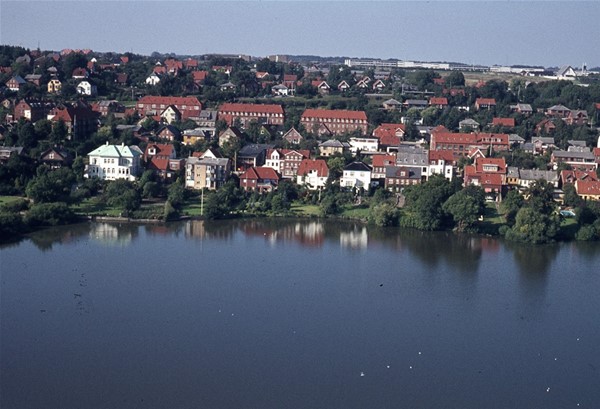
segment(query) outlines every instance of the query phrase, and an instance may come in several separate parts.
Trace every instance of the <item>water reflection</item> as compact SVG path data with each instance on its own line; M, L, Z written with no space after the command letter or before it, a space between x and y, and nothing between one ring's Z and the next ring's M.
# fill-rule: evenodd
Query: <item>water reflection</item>
M124 247L130 244L134 237L138 235L138 226L134 225L113 224L105 223L93 223L89 233L90 238L104 245L111 246L119 246Z
M358 249L365 250L368 245L368 237L367 228L364 226L356 226L351 230L340 233L340 244L342 248Z
M207 221L195 220L181 222L148 224L124 223L87 223L51 228L32 233L28 237L35 246L43 251L51 250L55 244L64 244L87 236L91 239L107 246L128 246L142 233L149 236L182 236L187 239L198 240L212 239L230 241L239 233L247 237L263 237L266 244L273 246L282 242L293 242L304 247L320 248L327 242L345 249L366 251L380 247L392 248L396 253L415 257L432 271L448 263L467 278L475 275L480 268L483 254L507 253L503 257L510 257L510 252L525 286L543 287L548 272L555 260L558 251L564 248L570 250L574 258L581 257L590 260L598 257L598 243L575 243L535 246L507 242L494 238L447 232L425 232L414 230L391 228L378 228L351 221L335 221L283 219L253 219L247 220ZM18 244L18 242L3 244L4 249Z

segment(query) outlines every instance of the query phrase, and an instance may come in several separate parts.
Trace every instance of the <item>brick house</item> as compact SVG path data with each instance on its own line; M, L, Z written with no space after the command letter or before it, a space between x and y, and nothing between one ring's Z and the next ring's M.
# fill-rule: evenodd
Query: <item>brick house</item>
M252 121L262 124L279 125L283 125L285 118L284 112L281 105L273 104L256 104L234 103L224 103L219 107L218 114L218 118L226 121L229 126L233 125L236 119L240 121L241 125L244 127Z
M310 158L310 154L309 150L276 149L268 149L266 153L265 167L270 167L277 171L283 178L290 179L295 179L302 160Z
M269 192L277 188L280 178L274 169L267 167L250 167L240 175L239 179L241 188L247 191L257 191L260 193Z
M475 104L476 111L477 110L486 109L490 109L495 108L496 104L496 102L494 98L477 98Z
M366 135L368 126L367 117L365 111L334 110L320 109L306 109L301 116L300 123L304 125L305 129L312 131L318 128L320 124L324 125L335 135L341 134L348 132L359 131Z
M136 102L136 110L140 116L156 116L161 114L168 106L175 106L181 114L181 119L184 121L190 119L198 118L202 109L202 103L195 97L180 97L158 96L145 96Z

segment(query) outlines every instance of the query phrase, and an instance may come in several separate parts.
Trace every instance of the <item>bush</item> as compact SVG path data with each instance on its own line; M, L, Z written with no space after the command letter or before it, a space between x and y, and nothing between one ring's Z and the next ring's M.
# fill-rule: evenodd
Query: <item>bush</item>
M581 241L593 241L598 240L599 236L598 233L599 233L594 225L585 225L580 228L577 232L575 238L576 236L576 240Z
M398 224L399 213L397 208L393 205L389 203L382 203L372 207L369 217L369 221L375 224L380 227L393 226Z
M18 213L20 212L28 209L30 204L28 200L26 199L19 199L6 203L4 203L0 208L1 211L5 212L14 213Z
M165 221L170 221L178 219L180 215L178 211L174 208L170 201L166 201L165 204L164 208L163 217Z
M25 220L26 224L33 227L42 226L52 226L74 222L76 217L74 212L70 209L66 203L60 202L54 203L42 203L33 205L26 215Z
M18 234L22 233L24 229L24 225L23 220L20 214L12 212L0 212L0 239L7 239Z

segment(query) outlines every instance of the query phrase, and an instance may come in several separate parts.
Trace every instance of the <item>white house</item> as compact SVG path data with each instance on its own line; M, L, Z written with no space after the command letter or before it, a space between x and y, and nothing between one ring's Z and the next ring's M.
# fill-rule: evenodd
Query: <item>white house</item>
M161 80L159 75L153 72L153 73L148 76L145 81L145 83L153 86L158 84L160 81Z
M134 181L141 172L141 168L140 159L143 153L137 146L113 145L109 145L108 142L104 145L99 147L88 154L88 164L85 169L84 174L84 178L98 178L108 180L124 179Z
M271 88L274 95L283 96L288 96L289 94L289 88L286 86L282 84L278 84L280 85L276 85Z
M428 180L429 177L436 174L444 176L447 179L451 181L454 175L454 168L451 163L447 162L444 158L438 158L434 160L430 160L429 166L427 168L426 176Z
M92 96L98 95L97 94L97 89L96 85L91 84L89 81L82 81L77 85L76 90L76 92L81 95Z
M329 170L326 161L322 159L304 159L300 164L297 174L297 184L306 187L311 190L321 189L325 187L329 174Z
M377 152L379 147L378 145L379 139L375 137L352 137L349 141L350 145L350 149L352 153L356 154L358 151L363 152Z
M343 169L343 174L340 180L340 187L355 188L353 187L368 189L370 185L371 181L371 172L372 170L370 166L362 162L352 162Z

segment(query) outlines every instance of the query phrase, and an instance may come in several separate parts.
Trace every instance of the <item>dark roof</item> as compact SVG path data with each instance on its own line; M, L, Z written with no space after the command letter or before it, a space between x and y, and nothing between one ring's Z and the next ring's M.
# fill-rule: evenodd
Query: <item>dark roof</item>
M268 149L272 149L275 145L265 144L250 144L242 147L238 153L238 157L254 157L258 156L264 152Z
M361 162L356 161L349 164L345 167L344 168L345 171L366 171L370 172L372 168L368 165L362 162Z

